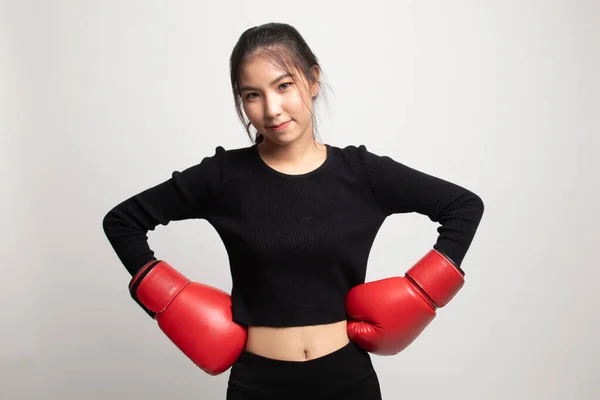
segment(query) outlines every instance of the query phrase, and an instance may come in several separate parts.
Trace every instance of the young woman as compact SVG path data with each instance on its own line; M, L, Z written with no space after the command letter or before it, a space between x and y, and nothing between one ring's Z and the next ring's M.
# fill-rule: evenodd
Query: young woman
M228 400L255 399L381 399L380 385L369 354L394 355L410 344L435 315L435 309L446 304L462 286L464 274L460 267L483 214L483 201L469 190L410 168L390 158L369 152L364 145L339 147L318 142L313 107L322 90L320 64L300 34L290 25L273 23L248 29L241 36L231 55L231 81L237 111L253 143L250 147L226 150L219 146L213 155L181 172L175 171L171 178L120 203L105 216L102 226L119 259L132 275L129 289L135 301L154 319L169 338L198 366L213 376L231 368L227 393ZM148 245L146 233L159 225L190 218L204 218L217 230L227 249L233 285L231 294L189 280L167 262L156 258ZM389 214L417 212L439 223L439 235L431 250L402 276L365 283L367 256L380 226Z

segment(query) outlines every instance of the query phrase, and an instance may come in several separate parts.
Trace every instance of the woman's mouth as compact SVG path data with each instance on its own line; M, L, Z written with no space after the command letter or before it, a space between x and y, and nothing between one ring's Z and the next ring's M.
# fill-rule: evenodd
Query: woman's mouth
M291 121L292 120L288 121L279 125L274 125L267 127L271 130L276 131L280 131L288 127Z

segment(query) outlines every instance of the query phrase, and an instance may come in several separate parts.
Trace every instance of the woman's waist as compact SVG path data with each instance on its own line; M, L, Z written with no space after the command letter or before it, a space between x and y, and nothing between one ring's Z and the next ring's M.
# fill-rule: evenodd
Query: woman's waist
M336 322L317 325L282 327L248 326L248 336L246 344L246 351L268 358L289 361L306 361L321 357L340 349L349 343L346 319Z

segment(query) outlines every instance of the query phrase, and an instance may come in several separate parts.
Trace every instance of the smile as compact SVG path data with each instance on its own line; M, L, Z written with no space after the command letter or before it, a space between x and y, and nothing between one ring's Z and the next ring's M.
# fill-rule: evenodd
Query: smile
M291 120L277 126L272 126L268 128L272 130L275 131L280 131L286 128L290 124Z

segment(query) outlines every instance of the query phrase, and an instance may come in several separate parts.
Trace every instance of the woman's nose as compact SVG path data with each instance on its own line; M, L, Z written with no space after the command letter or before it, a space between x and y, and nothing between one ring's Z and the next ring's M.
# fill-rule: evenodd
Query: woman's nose
M281 114L281 99L276 96L266 97L264 115L266 119L272 118L276 117Z

